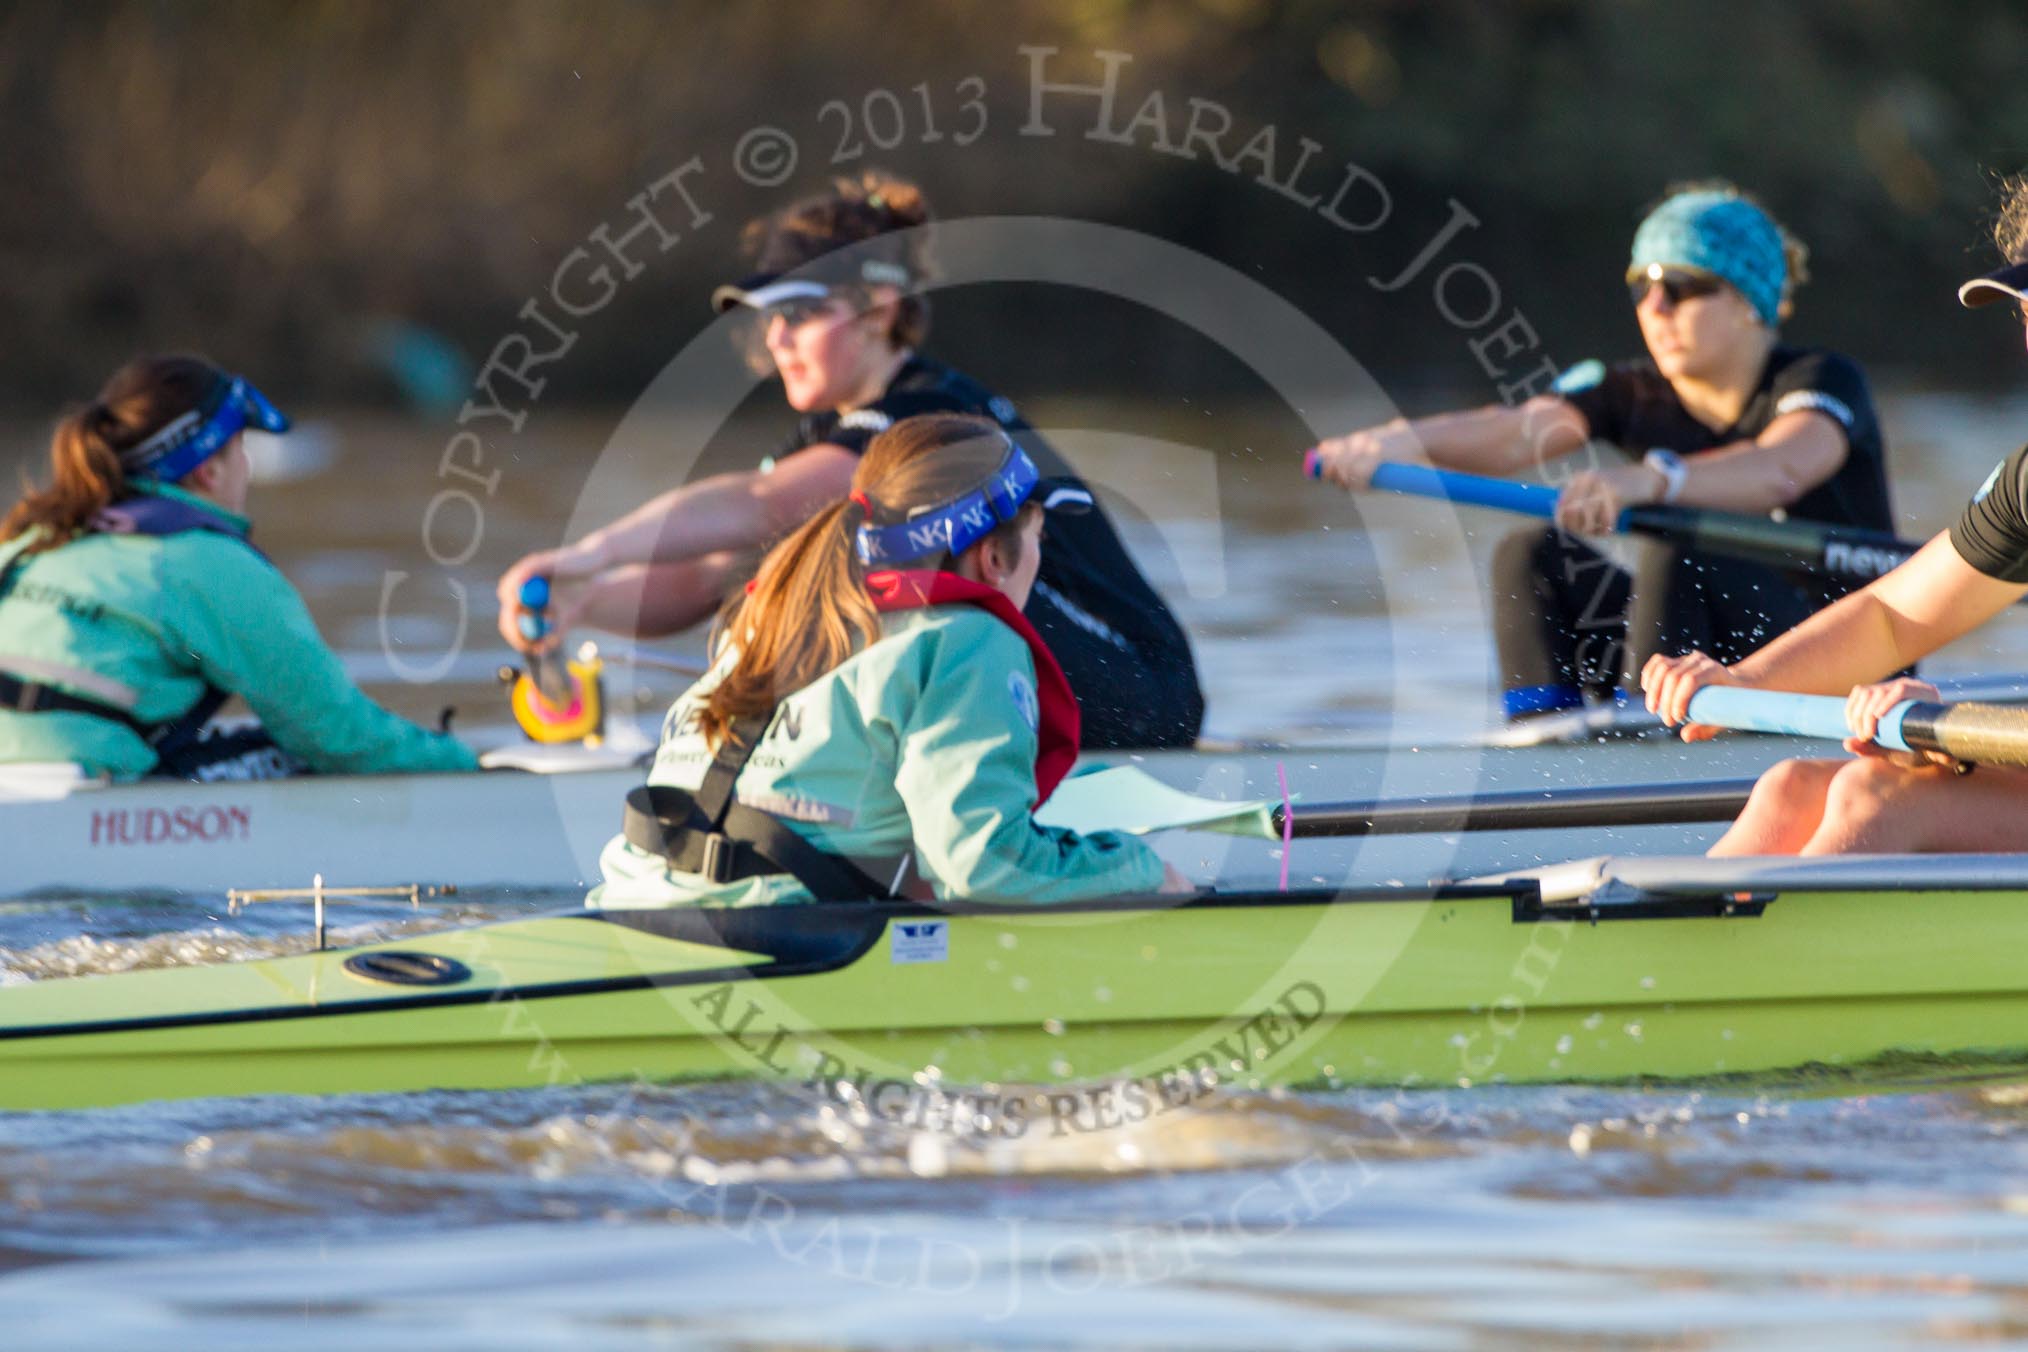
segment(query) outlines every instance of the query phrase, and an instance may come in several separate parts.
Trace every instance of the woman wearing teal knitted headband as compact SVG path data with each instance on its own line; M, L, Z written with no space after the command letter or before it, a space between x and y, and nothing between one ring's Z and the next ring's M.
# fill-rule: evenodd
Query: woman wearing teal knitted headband
M1748 658L1722 665L1703 653L1650 659L1642 680L1650 708L1673 724L1685 724L1692 695L1711 685L1845 696L1851 757L1781 761L1760 777L1740 818L1710 851L1715 855L1870 853L2020 853L2028 849L2021 823L2028 814L2028 769L1957 762L1938 754L1889 751L1873 743L1889 712L1904 701L1936 701L1936 686L1889 674L1968 636L2028 597L2028 447L2008 454L1977 487L1953 528L1933 538L1903 564ZM2028 313L2028 176L2003 180L2003 202L1992 233L2004 265L1959 287L1958 298L1968 308L1999 304ZM1715 736L1717 729L1690 723L1680 733L1687 742Z
M1741 657L1852 589L1839 579L1793 579L1759 565L1641 542L1631 576L1579 537L1609 533L1624 507L1661 503L1892 530L1882 438L1865 377L1856 363L1834 351L1783 345L1776 331L1804 274L1805 252L1754 199L1730 184L1713 182L1674 189L1638 227L1624 275L1648 359L1611 366L1592 360L1570 367L1544 392L1523 402L1385 424L1324 442L1315 455L1322 476L1352 490L1364 489L1382 462L1407 461L1473 473L1503 475L1538 468L1582 450L1584 468L1548 470L1561 485L1554 530L1524 529L1501 541L1491 569L1507 715L1515 718L1579 707L1590 698L1621 698L1648 655L1692 650ZM1626 458L1597 455L1597 442L1615 446Z

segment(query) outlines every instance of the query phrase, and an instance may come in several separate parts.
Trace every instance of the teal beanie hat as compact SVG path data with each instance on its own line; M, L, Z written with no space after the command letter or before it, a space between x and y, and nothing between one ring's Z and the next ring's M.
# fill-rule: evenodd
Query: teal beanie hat
M1656 264L1697 268L1722 278L1744 296L1766 325L1775 326L1787 281L1787 263L1780 231L1771 218L1754 203L1737 194L1716 189L1679 192L1654 209L1640 225L1633 240L1630 268L1637 271Z

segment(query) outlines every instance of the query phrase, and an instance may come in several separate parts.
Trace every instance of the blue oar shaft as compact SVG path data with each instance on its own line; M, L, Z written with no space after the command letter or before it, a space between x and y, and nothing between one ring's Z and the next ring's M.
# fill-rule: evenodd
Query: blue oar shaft
M1385 463L1377 467L1370 482L1373 488L1397 493L1445 500L1547 519L1553 518L1558 492L1553 488L1413 465Z
M1641 505L1623 510L1614 531L1658 537L1687 549L1743 559L1779 568L1864 582L1881 575L1908 559L1921 545L1881 531L1809 521L1778 521L1762 516L1669 506ZM1557 489L1420 466L1384 463L1375 470L1370 486L1381 490L1472 505L1553 520ZM1314 478L1321 472L1314 450L1305 458L1306 471Z

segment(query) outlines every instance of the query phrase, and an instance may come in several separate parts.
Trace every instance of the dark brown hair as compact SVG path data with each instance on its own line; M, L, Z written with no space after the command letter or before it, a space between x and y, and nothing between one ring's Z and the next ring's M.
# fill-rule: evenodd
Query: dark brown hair
M770 216L749 223L743 234L743 247L759 271L772 274L791 271L837 249L929 224L932 214L920 189L909 181L871 169L855 179L836 178L829 193L801 200ZM897 348L917 348L927 335L930 315L927 298L912 292L900 298L888 339ZM873 252L905 268L918 282L934 275L934 265L925 231L892 240L890 249Z
M173 355L139 358L116 370L93 402L64 416L55 427L50 448L51 482L44 488L25 478L22 497L0 522L0 543L32 530L41 532L27 550L31 553L59 547L84 530L96 514L131 491L118 455L197 407L223 374L218 367L200 357Z
M2002 202L1994 221L1993 234L1995 242L2003 256L2010 263L2028 262L2028 175L2011 175L2001 179L1998 185L2002 195Z
M852 497L822 510L766 555L749 592L735 597L722 614L713 638L729 637L740 650L733 667L706 697L698 722L708 744L716 749L739 720L766 714L786 694L809 684L879 636L879 621L856 550L856 530L863 521L882 526L907 520L913 510L945 503L983 485L1004 462L1009 440L987 419L957 414L926 414L900 421L874 438L855 470ZM1010 542L1041 508L1032 501L981 542ZM950 558L934 565L948 571Z

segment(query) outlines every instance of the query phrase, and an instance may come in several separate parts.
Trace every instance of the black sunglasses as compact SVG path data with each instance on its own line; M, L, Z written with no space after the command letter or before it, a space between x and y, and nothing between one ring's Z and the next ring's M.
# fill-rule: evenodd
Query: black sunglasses
M1659 287L1672 309L1690 300L1708 297L1720 291L1726 285L1721 279L1705 273L1651 266L1645 269L1628 273L1627 282L1630 298L1635 307L1639 307L1655 287Z
M780 316L790 328L798 327L811 320L833 312L834 296L819 297L802 297L786 300L769 306L761 312L763 320L775 316Z

